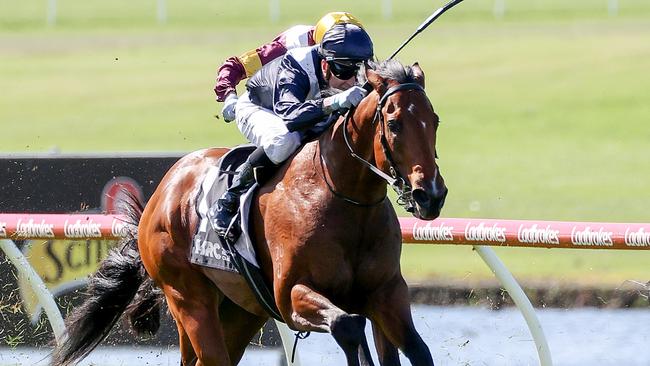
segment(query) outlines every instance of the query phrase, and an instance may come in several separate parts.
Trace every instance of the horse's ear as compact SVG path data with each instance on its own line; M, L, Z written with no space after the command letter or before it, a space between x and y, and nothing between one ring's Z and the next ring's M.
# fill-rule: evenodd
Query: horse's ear
M413 75L415 82L424 88L425 86L425 76L423 71L419 65L417 62L413 64L411 68L413 72Z
M377 91L380 95L384 94L386 90L385 80L377 73L373 70L371 69L367 69L366 72L366 77L368 82L372 85L373 89Z

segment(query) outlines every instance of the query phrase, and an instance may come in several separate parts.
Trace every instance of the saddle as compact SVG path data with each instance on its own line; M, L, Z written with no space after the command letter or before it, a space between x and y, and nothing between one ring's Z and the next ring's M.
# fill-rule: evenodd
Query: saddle
M192 246L190 256L190 262L199 265L240 274L245 278L259 302L272 317L279 321L283 321L275 304L275 300L272 292L266 284L262 276L248 229L248 218L254 193L260 184L254 184L248 192L241 196L239 211L233 224L240 227L236 228L238 234L232 241L221 237L212 229L209 209L222 195L232 183L237 167L241 165L255 149L254 145L247 144L236 147L227 153L208 171L197 196L196 210L200 219L197 231L192 239Z

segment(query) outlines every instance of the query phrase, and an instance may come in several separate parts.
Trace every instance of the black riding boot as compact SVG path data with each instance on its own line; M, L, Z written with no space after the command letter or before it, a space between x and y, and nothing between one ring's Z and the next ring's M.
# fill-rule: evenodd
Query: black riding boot
M212 225L215 231L221 236L229 235L229 239L233 240L240 233L228 232L232 222L239 208L241 195L247 192L255 182L255 170L261 168L269 167L274 165L266 155L261 147L258 147L249 157L237 170L237 174L234 178L232 184L229 188L217 201L210 211L212 211L210 215L213 219Z

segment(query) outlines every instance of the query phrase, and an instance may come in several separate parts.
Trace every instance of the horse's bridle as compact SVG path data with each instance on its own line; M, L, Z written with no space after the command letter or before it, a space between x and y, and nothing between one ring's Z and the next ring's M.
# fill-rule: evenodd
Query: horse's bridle
M383 152L389 165L390 176L374 165L355 153L349 141L347 129L347 125L355 109L350 109L347 114L343 126L343 134L346 145L352 157L356 159L389 184L397 194L397 203L405 208L409 212L414 212L415 208L415 204L411 193L412 188L408 182L400 172L391 154L386 137L385 132L384 119L382 110L386 102L391 95L403 90L414 90L426 92L418 83L402 83L388 89L380 99L377 105L375 113L372 122L373 126L378 121L380 125L380 141ZM329 188L338 196L343 196L346 201L359 205L366 206L370 204L363 204L333 191L331 187ZM382 202L385 198L375 203L376 204Z

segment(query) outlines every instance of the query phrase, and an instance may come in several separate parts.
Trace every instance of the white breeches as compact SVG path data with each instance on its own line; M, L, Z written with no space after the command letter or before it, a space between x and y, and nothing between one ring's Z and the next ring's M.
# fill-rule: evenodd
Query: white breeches
M300 146L301 138L299 132L289 132L284 121L270 110L257 105L251 102L249 97L249 93L245 92L238 100L236 107L236 123L239 129L246 138L252 143L263 148L266 154L273 163L279 164L287 159Z

